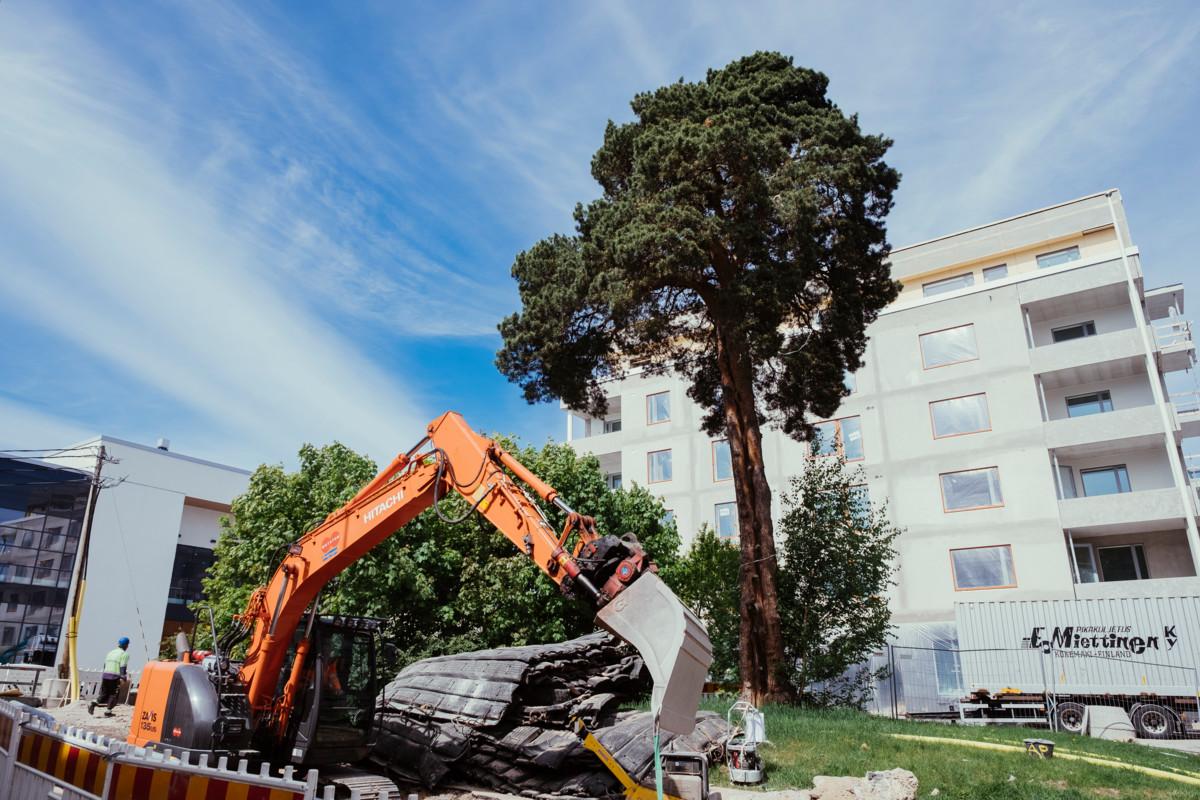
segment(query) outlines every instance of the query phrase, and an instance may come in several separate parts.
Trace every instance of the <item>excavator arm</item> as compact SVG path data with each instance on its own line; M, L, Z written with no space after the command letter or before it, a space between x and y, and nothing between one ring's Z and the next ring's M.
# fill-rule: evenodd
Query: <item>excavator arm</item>
M474 432L458 413L447 412L429 424L426 437L412 450L396 458L351 500L292 545L268 584L255 591L238 622L252 633L239 675L255 718L268 720L283 735L303 680L302 668L309 645L307 633L297 642L293 665L281 692L277 691L286 656L309 609L326 583L421 513L455 491L539 566L565 593L592 605L599 624L640 651L654 680L652 706L665 730L690 734L712 650L704 626L655 575L653 565L635 540L599 535L593 519L575 512L554 490L493 441ZM529 489L561 510L567 519L564 528L557 532L529 494Z

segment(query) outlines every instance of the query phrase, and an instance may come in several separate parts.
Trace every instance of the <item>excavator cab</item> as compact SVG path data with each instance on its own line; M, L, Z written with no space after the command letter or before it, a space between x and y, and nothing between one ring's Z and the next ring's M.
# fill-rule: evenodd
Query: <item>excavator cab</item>
M303 689L297 699L290 757L292 763L303 766L318 766L337 763L354 763L365 758L373 746L378 728L376 721L378 620L343 616L320 616L313 627Z

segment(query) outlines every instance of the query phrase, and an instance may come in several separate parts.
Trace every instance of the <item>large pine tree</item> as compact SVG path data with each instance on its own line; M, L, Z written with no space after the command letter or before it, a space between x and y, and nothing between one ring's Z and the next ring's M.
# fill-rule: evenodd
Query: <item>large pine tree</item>
M633 98L634 122L608 125L591 167L603 196L575 209L576 233L549 237L518 256L513 267L523 307L502 322L498 367L533 402L561 399L569 408L599 414L606 407L602 379L620 374L633 361L652 372L675 371L690 380L689 396L706 410L704 431L728 438L732 457L742 558L740 664L744 693L756 701L783 699L789 694L781 665L784 655L776 593L776 566L770 491L765 474L760 430L768 420L799 440L812 434L807 417L833 414L844 394L843 371L858 369L865 344L864 329L898 292L888 272L885 224L900 175L882 160L891 141L865 133L825 95L829 79L777 53L757 53L709 73L702 83L679 82Z

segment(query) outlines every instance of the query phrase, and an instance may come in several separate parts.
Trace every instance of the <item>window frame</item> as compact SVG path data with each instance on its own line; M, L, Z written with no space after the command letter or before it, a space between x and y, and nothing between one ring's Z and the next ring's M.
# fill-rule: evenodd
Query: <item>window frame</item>
M848 396L858 393L857 378L857 374L848 370L843 370L843 386L847 391Z
M993 431L990 415L990 405L987 399L987 392L983 391L936 400L928 403L932 437L936 440L971 435ZM934 408L936 404L969 398L970 397L983 397L984 408L987 419L987 427L975 430L957 433L937 434L936 419L934 415Z
M714 503L713 510L714 531L720 540L727 541L736 540L738 538L738 522L736 500ZM726 506L732 507L733 532L730 536L721 535L719 519L720 519L719 509Z
M1075 575L1075 583L1080 584L1089 583L1101 583L1103 580L1095 545L1090 542L1074 542L1072 545L1072 565ZM1079 551L1082 549L1087 551L1090 562L1091 569L1095 579L1090 581L1083 581L1080 570Z
M949 548L949 554L952 582L955 591L985 591L1001 589L1011 589L1019 587L1019 580L1017 572L1011 543L993 545L986 545L969 547ZM995 549L1004 548L1008 550L1012 582L1011 584L973 587L959 587L954 558L954 552L972 550Z
M966 272L928 282L922 284L922 294L923 298L935 297L975 286L975 278L974 271L968 271ZM930 287L938 287L964 279L968 282L954 288L937 290L931 293L928 291Z
M1095 325L1095 319L1084 321L1061 326L1055 327L1050 330L1052 344L1057 344L1084 339L1099 335ZM1073 328L1084 328L1084 335L1060 340L1055 338L1055 334L1061 331L1069 330ZM1091 333L1087 332L1090 327Z
M1081 496L1076 483L1074 475L1074 469L1069 465L1059 463L1058 468L1058 478L1055 492L1059 494L1058 500L1077 499ZM1065 491L1069 483L1071 494L1067 495Z
M712 480L715 483L723 483L733 480L732 455L730 450L730 473L728 478L719 478L717 471L717 445L723 443L729 448L728 438L711 440L710 448Z
M1082 255L1078 245L1072 245L1065 247L1034 255L1038 269L1047 269L1082 260ZM1075 257L1058 264L1042 265L1042 259L1049 257L1072 252L1073 250Z
M663 390L663 391L648 393L646 396L646 422L647 426L667 423L671 421L670 396L670 390ZM651 418L651 399L663 395L667 395L666 417L656 421Z
M1104 399L1100 396L1107 396L1108 407L1092 414L1085 414L1079 415L1079 417L1092 416L1097 414L1110 413L1116 410L1113 404L1110 389L1103 389L1071 396L1064 396L1064 402L1069 418L1079 418L1071 413L1071 401L1094 397L1098 398L1102 406Z
M618 471L604 474L606 486L610 491L616 491L622 488L622 473ZM613 485L615 479L616 486Z
M998 464L989 466L947 471L938 474L939 489L944 513L957 513L969 511L992 509L1005 507L1006 503L1001 489L1001 498L998 504L965 507L952 509L947 506L943 477L950 475L995 470L997 486L1000 486L999 471Z
M1127 465L1123 463L1105 466L1082 469L1078 469L1080 476L1080 484L1083 490L1082 497L1097 497L1110 496L1116 494L1133 493L1132 484ZM1127 490L1110 493L1092 495L1087 493L1086 479L1083 477L1088 474L1111 471L1116 472L1118 470L1123 471L1125 483ZM1121 482L1118 480L1118 487Z
M986 283L996 280L1000 280L1008 277L1008 267L1006 262L983 268L981 271L983 282ZM996 277L989 277L988 273L1000 269L1004 270L1003 274Z
M846 458L843 433L843 421L853 419L859 419L859 431L860 439L863 435L862 420L862 414L854 414L843 417L823 420L813 423L814 429L819 425L832 424L836 425L835 442L835 453L821 454L813 452L812 441L810 441L808 459L827 458L839 455L848 463L856 463L865 460L865 440L862 444L863 455L856 458Z
M655 480L652 479L653 469L652 471L653 456L660 453L666 453L671 454L672 448L664 448L656 450L647 451L647 484L653 484L669 482L673 481L673 456L670 458L671 462L671 476L663 479Z
M923 370L931 370L979 360L978 340L974 332L975 323L969 322L918 334L918 349L920 354ZM925 349L922 345L922 341L925 337L964 327L971 329L971 334L975 347L975 355L971 357L929 366L926 361L925 354Z
M605 419L602 422L602 434L617 433L622 432L622 420L619 416L615 418Z
M1148 562L1145 553L1144 543L1139 542L1129 544L1107 545L1096 545L1095 550L1095 564L1099 578L1099 582L1123 582L1118 580L1112 580L1104 577L1100 556L1100 550L1113 550L1126 549L1131 552L1134 569L1137 575L1133 580L1148 580L1152 578L1149 573ZM1138 549L1141 549L1141 559L1138 558ZM1146 568L1144 575L1142 567L1144 563Z

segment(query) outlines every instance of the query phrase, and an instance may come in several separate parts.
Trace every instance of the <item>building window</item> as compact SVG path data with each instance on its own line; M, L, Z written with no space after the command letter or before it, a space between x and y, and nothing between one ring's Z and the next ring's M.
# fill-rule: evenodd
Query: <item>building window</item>
M1005 588L1015 588L1017 584L1010 545L969 548L950 550L955 590L963 590Z
M204 598L202 581L215 560L214 552L207 548L181 544L177 546L167 602L166 617L170 621L185 622L195 621L189 605Z
M605 477L606 486L611 490L619 490L622 485L622 477L621 473L618 472L614 473L608 473Z
M660 523L665 527L670 527L675 525L675 515L673 510L665 508L660 519Z
M1139 544L1131 545L1109 546L1097 548L1103 582L1148 579L1150 575L1147 565L1143 546Z
M810 445L810 451L813 456L831 456L839 453L848 461L863 460L864 454L860 417L857 416L817 423L814 427L814 433Z
M669 392L664 392L647 395L647 420L648 424L656 424L669 421L670 417Z
M933 402L929 403L934 439L986 431L991 430L989 410L985 392L972 395Z
M934 667L939 695L950 696L957 698L961 697L964 691L963 687L961 663L956 641L952 639L938 638L933 640L932 645L934 649Z
M1131 488L1126 465L1116 465L1107 467L1079 470L1085 496L1096 496L1130 492Z
M1072 499L1078 496L1071 466L1059 465L1058 469L1060 486L1060 499Z
M733 479L730 445L726 439L712 442L713 481L724 481Z
M973 323L928 333L920 335L920 345L924 369L929 369L977 359L978 355Z
M843 377L843 384L847 392L851 394L857 391L856 374L845 369Z
M996 266L985 268L982 271L984 282L988 282L1001 279L1007 277L1008 271L1006 264L1001 264Z
M664 482L672 480L672 454L670 449L648 452L648 483Z
M603 421L603 433L611 433L620 432L622 429L622 423L620 418L608 419Z
M1088 321L1052 329L1051 333L1053 342L1058 343L1071 340L1093 336L1097 334L1094 321Z
M850 503L851 515L854 520L864 524L869 520L871 509L869 490L865 484L856 484L849 487Z
M1081 258L1079 248L1075 246L1035 256L1039 268L1048 268L1079 260Z
M944 510L948 512L999 507L1003 505L1003 501L998 474L998 467L989 467L941 474L940 478Z
M736 504L732 502L719 503L714 506L715 516L715 527L717 535L723 539L732 539L737 537L737 519Z
M1073 548L1076 570L1076 583L1094 583L1100 581L1099 573L1097 568L1094 549L1091 544L1075 544Z
M929 297L954 291L972 286L974 283L974 273L965 273L963 274L923 284L922 289L924 297Z
M1068 417L1077 417L1109 412L1113 410L1110 392L1108 390L1066 398Z

